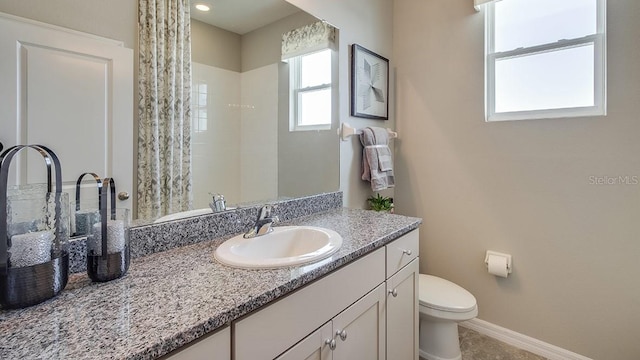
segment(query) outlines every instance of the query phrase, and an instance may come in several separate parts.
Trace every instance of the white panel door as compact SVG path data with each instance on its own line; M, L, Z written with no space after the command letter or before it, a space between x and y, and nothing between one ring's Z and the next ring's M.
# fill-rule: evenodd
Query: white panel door
M19 18L0 14L0 107L0 141L7 147L19 144L42 144L51 148L60 157L64 186L71 188L80 174L89 171L94 172L103 177L114 177L118 191L131 192L133 179L133 51L124 47L119 42ZM15 161L10 182L14 184L41 183L46 180L40 155L24 151L25 155ZM131 208L131 199L119 202L118 207Z

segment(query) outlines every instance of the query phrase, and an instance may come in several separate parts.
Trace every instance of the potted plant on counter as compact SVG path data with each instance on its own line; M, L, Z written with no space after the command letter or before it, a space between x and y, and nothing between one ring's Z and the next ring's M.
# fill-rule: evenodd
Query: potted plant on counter
M371 210L378 211L393 213L393 209L394 207L393 202L393 198L389 197L381 196L379 193L375 196L370 196L367 200L371 208Z

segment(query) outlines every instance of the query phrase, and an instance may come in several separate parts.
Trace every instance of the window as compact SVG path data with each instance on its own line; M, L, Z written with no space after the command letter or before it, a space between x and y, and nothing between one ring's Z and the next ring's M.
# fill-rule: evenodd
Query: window
M487 121L492 121L606 115L606 91L605 0L504 0L487 4L485 25L486 39L486 109Z
M192 132L198 133L207 131L207 126L208 118L207 113L208 105L207 101L208 93L208 86L205 80L200 80L198 81L194 81L192 88L192 118L191 122L192 128Z
M290 82L290 131L305 130L326 130L331 128L332 114L332 72L333 64L332 59L333 55L331 48L312 53L296 56L289 60Z

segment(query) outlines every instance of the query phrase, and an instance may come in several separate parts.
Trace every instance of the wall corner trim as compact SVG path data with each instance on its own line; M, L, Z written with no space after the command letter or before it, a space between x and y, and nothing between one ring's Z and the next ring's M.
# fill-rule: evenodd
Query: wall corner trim
M477 318L459 323L459 325L508 344L546 358L550 360L592 360L592 359L548 343L488 322Z

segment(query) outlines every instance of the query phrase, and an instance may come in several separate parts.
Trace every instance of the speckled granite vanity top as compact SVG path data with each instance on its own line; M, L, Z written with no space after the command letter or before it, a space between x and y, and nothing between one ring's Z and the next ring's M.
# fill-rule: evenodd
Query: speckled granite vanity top
M214 261L213 254L216 247L230 236L160 252L133 260L128 274L122 279L100 284L93 283L83 274L73 275L66 289L57 297L44 303L22 310L0 312L0 359L154 359L184 345L308 283L418 227L421 219L361 210L340 208L286 222L281 225L305 225L325 227L337 231L345 239L342 248L331 257L314 264L273 270L248 270L231 268Z

